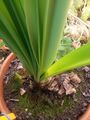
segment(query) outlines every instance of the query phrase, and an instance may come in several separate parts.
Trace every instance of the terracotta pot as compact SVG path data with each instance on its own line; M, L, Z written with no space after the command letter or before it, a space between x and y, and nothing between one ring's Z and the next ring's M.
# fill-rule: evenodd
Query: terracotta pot
M0 111L5 113L8 114L10 113L10 111L7 106L4 100L4 86L3 88L4 81L4 77L7 72L9 68L9 66L12 60L13 61L16 57L12 52L6 59L2 65L0 71ZM90 105L89 105L86 111L79 119L80 120L90 120Z
M90 103L86 111L79 119L80 120L90 120Z
M3 113L9 114L10 112L10 111L7 106L4 100L4 86L3 88L4 81L4 77L7 72L9 68L9 66L12 60L14 60L16 57L12 52L6 59L2 65L0 69L0 111Z

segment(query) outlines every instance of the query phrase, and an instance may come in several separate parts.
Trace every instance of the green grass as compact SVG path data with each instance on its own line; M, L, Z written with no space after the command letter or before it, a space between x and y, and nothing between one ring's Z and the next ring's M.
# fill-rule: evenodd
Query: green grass
M27 95L29 94L27 94L23 96L19 96L19 102L17 106L18 106L18 109L22 108L20 109L25 110L27 108L29 112L31 112L34 118L37 116L41 115L45 117L45 118L49 118L50 119L59 114L63 112L65 111L63 110L67 110L72 108L73 106L74 108L74 101L70 98L68 96L64 96L64 102L62 106L61 107L61 103L62 99L61 99L56 100L56 103L54 99L54 102L51 102L49 98L47 96L43 96L43 95L37 98L35 101L35 98L31 98ZM41 97L41 99L39 98Z
M17 95L17 99L19 99L19 102L16 103L16 109L23 112L24 111L26 110L24 109L28 109L28 112L32 113L33 120L36 119L37 116L42 116L46 118L47 119L51 119L60 114L61 113L63 113L65 111L72 110L72 112L75 107L77 103L78 105L79 99L80 101L81 93L79 89L78 89L75 96L78 101L76 102L75 103L73 99L72 98L72 97L64 95L62 98L62 96L58 98L57 98L54 96L52 101L50 96L49 98L48 96L48 92L46 95L45 93L40 91L41 90L37 91L36 91L33 93L30 91L31 92L22 96L19 94ZM10 91L11 91L15 90L16 92L20 92L18 91L21 85L20 82L21 78L16 75L13 80L11 80L10 84L13 83L12 86L11 88L10 86ZM62 101L63 99L64 101L63 105L61 105ZM81 86L82 88L82 85Z

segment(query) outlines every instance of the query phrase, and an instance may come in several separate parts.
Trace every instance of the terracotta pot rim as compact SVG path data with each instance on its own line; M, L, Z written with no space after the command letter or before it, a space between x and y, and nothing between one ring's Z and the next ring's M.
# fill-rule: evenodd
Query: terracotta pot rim
M10 63L16 58L15 54L14 53L10 53L6 59L3 63L0 70L0 111L5 113L8 114L10 113L10 111L6 104L5 100L4 99L4 89L3 85L4 81L4 77L7 72L9 68ZM80 120L90 120L90 104L89 104L87 109L85 113L78 119Z
M87 108L87 109L79 119L80 120L90 120L90 103Z
M4 99L4 85L3 87L4 81L4 77L7 72L9 68L9 66L12 60L14 60L16 58L15 54L11 53L10 53L3 63L0 69L0 112L2 113L6 113L6 114L10 113L10 110L8 108Z

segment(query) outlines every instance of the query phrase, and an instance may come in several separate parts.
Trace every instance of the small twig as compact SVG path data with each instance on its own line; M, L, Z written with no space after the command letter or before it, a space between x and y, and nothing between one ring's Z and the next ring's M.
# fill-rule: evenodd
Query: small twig
M19 102L19 99L10 99L10 101L17 102Z
M79 18L71 13L72 12L68 12L68 14L72 16L80 22L86 26L90 29L89 25L87 24Z

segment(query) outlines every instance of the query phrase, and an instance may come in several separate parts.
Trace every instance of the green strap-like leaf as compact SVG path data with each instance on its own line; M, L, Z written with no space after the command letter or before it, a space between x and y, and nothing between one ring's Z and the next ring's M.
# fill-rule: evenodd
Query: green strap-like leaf
M11 2L13 1L12 0L8 0L8 2L5 0L0 0L0 6L1 4L0 9L0 37L4 39L5 43L16 53L17 53L17 56L19 56L21 60L22 61L26 61L22 63L25 63L25 67L26 67L32 75L33 71L33 68L37 68L32 66L35 65L35 61L33 65L33 63L32 61L34 61L34 59L33 59L34 57L31 57L32 55L33 54L31 48L30 50L30 45L26 42L28 42L27 38L28 38L28 35L24 28L22 27L25 27L25 22L22 23L20 20L26 21L22 19L26 18L24 17L22 17L24 15L22 15L23 13L18 12L22 9L19 9L22 7L18 6L21 4L16 3L19 5L15 8L16 4ZM19 20L20 15L19 17L19 13L21 15L21 18ZM25 39L24 35L25 37L25 33L27 37ZM17 0L13 0L14 3ZM24 29L24 32L21 31L23 31ZM16 20L15 18L16 16ZM30 55L30 59L29 57ZM8 4L9 3L11 4ZM18 9L20 10L17 10ZM20 57L21 56L23 57Z
M39 20L39 5L38 0L25 0L24 3L24 8L26 20L26 23L27 27L30 40L30 43L36 59L39 64L40 58L40 32L39 25L40 27Z
M90 63L90 51L89 53L90 49L90 43L87 43L87 44L78 49L73 51L62 58L57 62L52 65L51 66L47 71L44 76L46 78L60 73L64 72L68 70L74 69L74 68L86 65L89 65Z
M66 20L68 8L69 8L71 0L47 0L46 2L45 0L46 4L45 17L43 29L43 35L42 48L41 52L42 50L42 69L46 70L53 62L55 59L58 46L58 44L60 41L62 36L63 30Z

